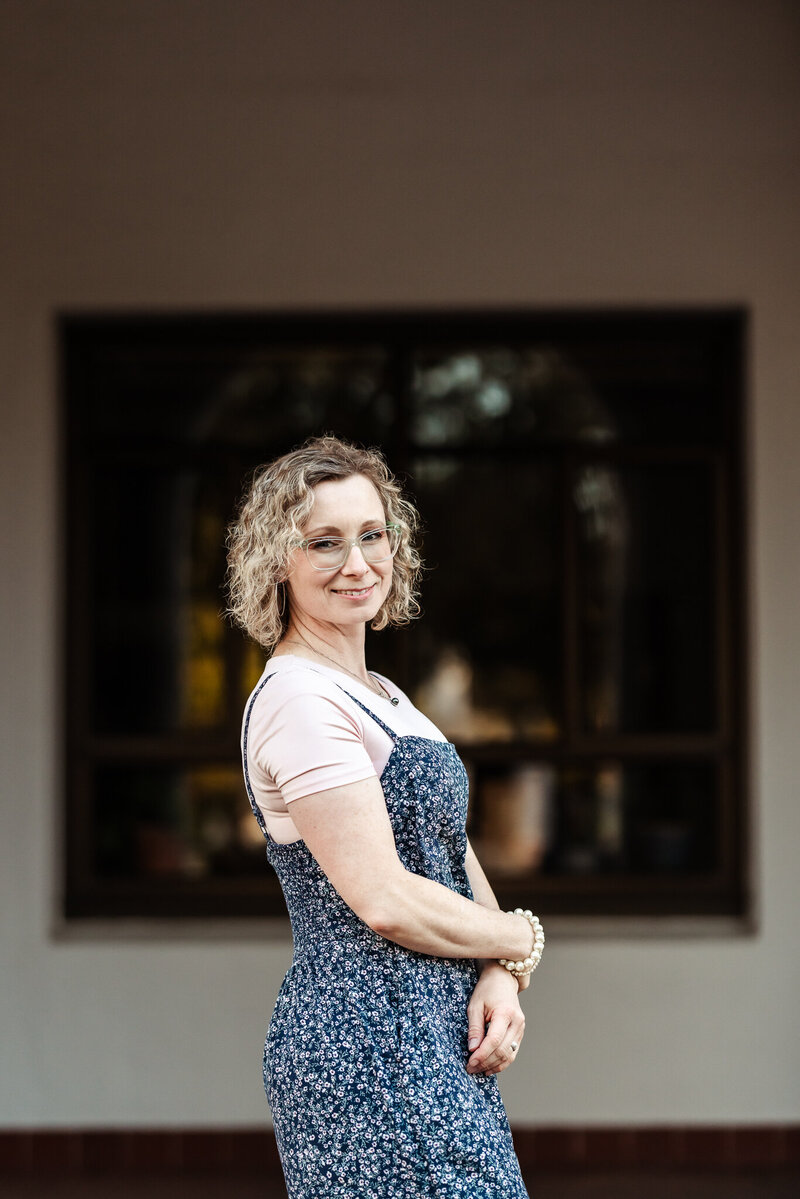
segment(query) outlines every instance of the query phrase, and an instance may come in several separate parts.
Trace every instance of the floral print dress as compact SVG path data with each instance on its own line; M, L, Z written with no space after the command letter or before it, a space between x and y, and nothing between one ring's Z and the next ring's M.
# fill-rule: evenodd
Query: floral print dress
M279 879L290 916L294 942L293 961L281 985L265 1042L262 1074L290 1199L527 1199L525 1191L496 1077L467 1074L467 1005L478 976L473 960L440 958L408 950L375 934L342 900L302 840L280 845L269 835L254 796L248 771L247 733L254 700L272 676L266 676L252 695L245 715L243 745L245 781L252 808L267 842L267 856ZM394 747L380 779L394 833L398 854L405 867L472 899L465 867L468 786L465 769L451 743L396 734L353 696L349 696L393 739Z

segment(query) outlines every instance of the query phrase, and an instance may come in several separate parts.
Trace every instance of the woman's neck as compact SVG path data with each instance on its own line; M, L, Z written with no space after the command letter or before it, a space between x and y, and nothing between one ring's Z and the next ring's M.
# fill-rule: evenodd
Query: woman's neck
M319 660L369 682L369 676L366 669L364 626L351 630L354 635L348 636L336 628L323 631L299 626L293 621L275 651L279 654L293 654Z

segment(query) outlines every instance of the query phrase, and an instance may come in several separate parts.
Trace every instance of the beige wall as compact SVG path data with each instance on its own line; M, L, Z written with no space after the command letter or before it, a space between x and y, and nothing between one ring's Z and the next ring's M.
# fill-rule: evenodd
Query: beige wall
M793 716L800 689L800 472L797 468L800 301L797 227L800 16L793 0L338 0L62 0L0 0L3 194L0 210L1 512L3 533L0 863L0 1125L255 1124L267 1116L260 1081L261 1040L289 950L286 941L66 941L52 936L58 888L59 571L53 313L60 309L491 304L746 303L752 310L749 464L752 653L751 665L756 933L698 937L554 936L526 1003L530 1024L522 1059L502 1082L516 1124L799 1120L800 1112L797 945L800 745Z

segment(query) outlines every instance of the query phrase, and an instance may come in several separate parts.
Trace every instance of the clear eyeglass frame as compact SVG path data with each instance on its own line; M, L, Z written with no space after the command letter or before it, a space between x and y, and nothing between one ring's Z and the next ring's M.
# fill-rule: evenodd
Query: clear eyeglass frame
M375 563L392 559L399 549L402 529L398 524L388 524L367 530L358 537L353 539L337 537L322 537L308 538L296 544L296 548L302 548L313 569L321 571L338 569L346 562L353 547L357 546L367 563ZM312 558L313 548L321 543L332 543L341 553L336 553L331 548L329 560L319 566ZM375 556L374 549L365 539L375 535L375 533L388 533L389 552Z

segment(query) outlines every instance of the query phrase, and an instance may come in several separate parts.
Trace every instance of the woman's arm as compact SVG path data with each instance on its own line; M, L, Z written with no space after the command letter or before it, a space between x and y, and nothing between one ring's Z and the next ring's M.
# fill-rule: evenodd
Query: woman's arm
M435 882L407 870L399 860L385 800L378 779L374 777L291 801L291 817L307 846L334 887L359 918L380 935L409 949L439 957L524 959L531 951L532 933L527 919L500 911L495 901L492 907L468 899Z
M465 867L473 894L476 903L492 910L499 910L499 905L490 883L468 839L465 861ZM478 959L478 965L484 969L489 968L502 970L504 974L509 974L496 960L488 959ZM519 992L526 989L530 982L530 974L516 979Z
M468 1048L471 1054L465 1067L469 1073L496 1074L506 1069L514 1062L525 1032L525 1017L520 1006L518 993L529 985L530 975L515 979L498 961L486 960L478 963L482 967L479 979L468 1004ZM494 910L499 908L496 896L468 840L465 865L470 885L477 903Z

